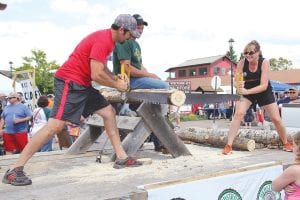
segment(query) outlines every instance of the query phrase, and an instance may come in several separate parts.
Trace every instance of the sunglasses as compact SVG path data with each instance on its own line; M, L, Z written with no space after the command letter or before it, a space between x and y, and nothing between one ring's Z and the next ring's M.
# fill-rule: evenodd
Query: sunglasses
M9 97L8 99L10 100L11 99L17 98L15 97Z
M251 56L257 52L255 51L250 51L248 52L244 52L244 56L250 55Z
M295 94L297 92L287 92L290 94Z

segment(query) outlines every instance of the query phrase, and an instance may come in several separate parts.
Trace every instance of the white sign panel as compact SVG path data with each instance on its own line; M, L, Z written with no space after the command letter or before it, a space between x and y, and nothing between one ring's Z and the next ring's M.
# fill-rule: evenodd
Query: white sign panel
M172 184L159 187L143 186L147 191L149 200L160 200L164 199L168 200L173 199L198 200L200 199L207 200L265 200L270 199L275 200L279 200L283 199L284 194L272 191L271 186L272 181L282 173L283 169L281 165L273 166L236 173L204 179L200 179L191 181L183 181L176 184Z
M41 95L41 94L37 87L36 87L34 91L33 90L32 84L30 80L31 79L28 79L20 81L23 93L23 97L25 101L25 104L32 110L34 110L37 106L36 104L38 99ZM33 100L35 97L35 101L33 104Z
M211 80L211 87L215 90L219 89L221 85L221 78L218 76L214 76Z

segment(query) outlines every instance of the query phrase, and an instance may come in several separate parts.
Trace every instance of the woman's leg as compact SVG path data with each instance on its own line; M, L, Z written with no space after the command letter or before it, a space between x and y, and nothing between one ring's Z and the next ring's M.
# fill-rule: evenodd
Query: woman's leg
M231 146L232 146L234 140L237 135L238 131L240 127L240 124L243 119L247 109L249 108L252 103L247 99L246 98L242 98L241 100L236 103L236 110L232 119L229 129L228 137L228 141L227 144Z
M283 144L287 144L287 137L286 130L283 124L282 120L280 116L278 107L276 103L271 103L273 104L270 104L263 106L264 110L266 111L274 125L275 125L277 131L283 143Z

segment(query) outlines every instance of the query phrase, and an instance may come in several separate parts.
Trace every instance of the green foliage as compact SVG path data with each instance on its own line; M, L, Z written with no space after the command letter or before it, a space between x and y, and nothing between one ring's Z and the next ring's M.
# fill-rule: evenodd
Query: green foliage
M181 121L197 121L203 119L201 116L191 113L189 114L184 114L180 116Z
M241 52L239 60L242 60L244 58L244 54L242 53Z
M273 58L272 58L269 60L271 69L272 71L276 71L285 70L292 69L292 61L286 59L282 57L277 58L279 59Z
M237 61L237 56L233 48L233 46L230 46L229 51L226 52L226 56L230 58L231 60L232 61L236 63L237 63L238 59Z
M53 93L54 89L54 71L59 68L59 65L55 62L57 61L52 61L48 62L46 59L46 53L41 50L36 49L31 51L32 55L33 56L27 57L23 57L23 62L22 66L14 69L17 71L21 71L31 69L35 69L35 81L37 86L42 94L44 94Z

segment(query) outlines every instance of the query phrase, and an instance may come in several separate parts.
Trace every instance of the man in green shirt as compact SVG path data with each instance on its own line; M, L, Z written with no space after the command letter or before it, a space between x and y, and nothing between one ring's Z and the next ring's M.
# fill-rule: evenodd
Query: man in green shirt
M161 80L156 74L148 72L144 66L142 61L142 57L141 50L140 46L136 40L138 38L142 35L144 26L148 26L148 23L138 14L133 15L137 22L137 30L141 35L138 37L133 37L122 44L118 43L115 47L113 54L113 72L116 74L120 74L121 65L124 64L130 67L130 89L168 89L170 85L166 82ZM163 148L160 142L154 134L151 135L152 139L154 143L155 149L157 151L163 151Z
M144 66L142 61L142 57L141 50L140 46L136 40L137 38L133 37L122 44L118 43L115 47L113 54L113 71L116 75L120 73L120 64L126 64L130 66L130 89L168 89L169 87L168 83L160 79L156 74L148 72ZM146 23L141 16L136 14L132 16L137 20L137 29L141 36L143 32L144 26L148 25L147 21Z

